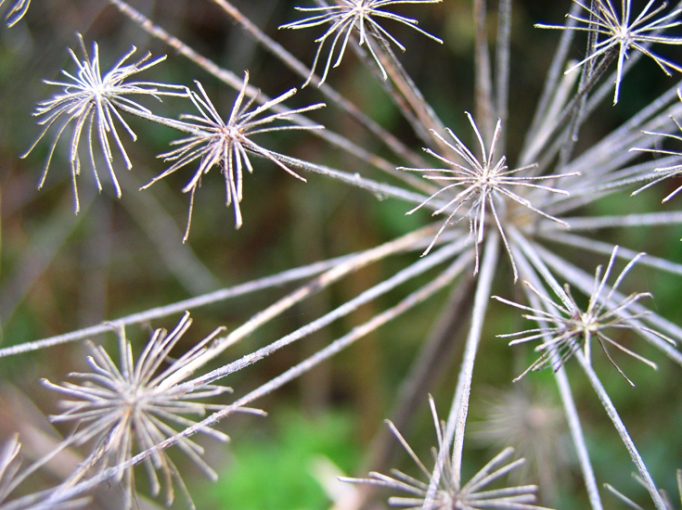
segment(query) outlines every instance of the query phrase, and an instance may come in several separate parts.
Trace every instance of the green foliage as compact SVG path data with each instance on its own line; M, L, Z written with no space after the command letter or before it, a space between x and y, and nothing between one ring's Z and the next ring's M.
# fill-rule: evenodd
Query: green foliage
M336 412L309 419L291 411L274 413L273 435L267 435L246 437L235 443L233 448L234 458L232 463L222 471L219 483L207 485L206 491L196 493L198 508L214 508L224 510L279 510L285 507L292 510L315 510L329 507L329 501L320 484L314 477L316 463L323 459L330 461L347 474L361 453L353 440L353 416Z

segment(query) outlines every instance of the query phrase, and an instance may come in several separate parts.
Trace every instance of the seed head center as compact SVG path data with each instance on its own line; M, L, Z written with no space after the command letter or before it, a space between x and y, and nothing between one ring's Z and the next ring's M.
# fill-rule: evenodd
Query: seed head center
M581 313L579 318L581 328L583 331L591 333L597 332L600 328L598 317L596 317L591 313Z

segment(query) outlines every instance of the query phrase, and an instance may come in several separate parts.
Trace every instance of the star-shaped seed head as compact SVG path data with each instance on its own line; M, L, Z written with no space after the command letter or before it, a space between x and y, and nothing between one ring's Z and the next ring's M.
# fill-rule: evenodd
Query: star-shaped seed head
M366 479L347 478L343 480L352 483L372 485L388 489L402 495L392 496L388 499L389 506L394 508L436 510L481 510L493 508L523 508L529 510L539 510L543 508L535 505L537 487L533 485L513 486L498 488L493 487L505 476L523 465L524 459L510 460L514 452L513 448L506 448L486 464L463 485L454 480L450 456L446 455L436 491L430 495L430 483L435 471L429 470L395 426L388 420L391 432L414 463L419 471L418 477L412 476L396 469L391 470L390 476L372 471ZM430 399L430 405L436 431L438 447L432 451L435 460L443 447L445 427L438 417L434 402Z
M214 168L218 168L225 180L226 206L232 206L236 228L240 228L243 222L240 204L243 197L244 172L253 173L250 155L254 154L267 159L295 178L304 181L306 180L283 162L281 156L253 141L252 137L259 134L289 130L303 130L322 129L323 127L302 119L299 115L324 107L323 102L296 109L285 109L283 103L294 95L298 90L292 89L273 99L266 100L252 109L260 95L249 88L249 72L245 72L241 88L227 118L221 115L200 83L195 81L197 90L189 92L190 98L198 113L181 116L182 125L178 128L188 133L187 137L172 142L176 149L159 156L172 165L142 188L143 189L193 163L198 162L195 172L182 191L190 194L190 201L187 225L184 240L189 237L195 195L201 184L202 178Z
M429 205L433 210L433 215L447 215L445 220L425 252L429 252L447 227L466 219L476 248L476 258L475 273L478 269L478 246L484 241L487 225L492 222L499 231L510 258L516 280L517 270L505 231L505 225L510 218L510 205L514 203L541 216L565 226L565 222L538 209L524 194L530 190L539 190L555 194L567 195L567 192L538 182L576 175L575 173L540 176L522 174L537 166L534 164L512 169L508 166L506 156L497 153L503 123L498 120L490 143L486 144L473 116L465 112L477 140L478 154L474 153L452 130L446 128L447 138L434 130L433 134L439 144L449 150L446 156L428 148L423 149L446 166L438 168L398 168L407 171L422 173L423 178L436 182L441 187L426 200L411 210L408 215Z
M385 80L388 76L380 55L377 43L387 46L392 44L402 51L406 50L405 46L381 25L380 21L389 20L406 26L441 44L444 43L441 39L419 27L418 20L392 12L385 9L398 4L421 4L438 3L443 0L341 0L330 5L315 7L296 7L297 10L311 15L307 17L281 26L282 29L302 29L330 25L324 34L315 40L318 45L310 73L303 87L312 81L318 64L327 42L330 44L323 73L318 85L322 85L326 80L331 67L337 68L343 60L347 46L353 35L357 34L359 45L367 48Z
M663 34L682 25L680 18L682 9L677 8L667 14L663 14L667 6L666 2L659 3L658 0L649 0L641 11L633 18L631 0L622 0L620 9L616 8L612 0L597 0L590 2L583 0L573 0L583 12L583 16L566 15L576 24L570 25L555 25L535 24L537 28L578 31L587 32L594 35L596 39L586 58L571 67L567 73L588 63L600 60L611 55L616 56L617 64L613 105L617 104L624 73L624 65L631 51L636 51L652 60L666 75L671 76L673 72L682 72L682 66L652 51L649 46L656 44L675 46L682 45L682 37Z
M626 347L611 335L613 331L629 330L640 335L651 334L675 346L675 341L667 336L644 325L641 321L648 313L638 311L640 299L652 297L648 292L636 292L624 297L618 293L618 289L625 277L644 254L639 254L629 261L612 285L608 284L618 253L618 247L614 247L605 271L599 265L595 272L592 291L586 308L582 309L575 300L568 285L557 292L558 301L543 293L528 282L524 282L528 288L541 302L543 308L535 308L496 296L497 300L526 312L524 318L537 322L539 327L515 333L500 335L498 337L511 339L510 346L535 341L541 341L534 351L541 353L540 357L514 380L519 380L528 373L550 367L557 371L580 350L587 362L591 364L593 342L597 341L609 361L631 386L635 386L613 358L608 348L614 348L655 369L655 363Z
M70 131L69 156L76 212L80 211L77 179L80 175L82 167L81 159L83 151L90 165L98 190L102 190L98 167L98 162L104 161L117 198L121 196L122 192L115 171L114 161L116 152L122 158L126 168L131 170L132 166L119 132L121 128L134 141L138 138L123 116L124 113L151 119L161 119L136 100L141 96L150 96L159 100L163 96L187 96L185 87L155 82L138 81L131 78L165 60L165 56L154 58L148 53L134 63L130 60L137 50L134 46L108 71L103 73L101 69L99 48L97 43L93 43L91 54L87 51L83 37L78 33L81 52L81 58L72 50L68 50L77 70L75 74L62 69L63 81L45 80L47 84L61 89L52 98L39 103L35 113L43 130L33 145L22 157L27 156L50 131L54 129L54 135L39 186L43 187L57 146L64 135Z
M91 452L69 482L76 482L84 477L91 468L113 467L122 465L138 453L154 449L160 443L195 423L193 417L202 417L209 411L224 409L229 406L210 403L210 399L228 392L231 388L210 384L195 385L183 384L191 374L184 369L200 356L224 329L220 327L176 359L171 359L169 355L191 325L189 314L185 314L174 330L156 329L137 360L122 328L118 332L120 359L117 365L103 347L92 345L88 361L91 371L71 374L73 381L57 385L44 380L47 387L67 398L60 403L64 410L51 419L57 423L72 423L75 427L70 443L80 445L88 443L94 444ZM166 502L170 505L174 499L174 484L178 486L190 504L192 500L182 479L182 474L165 450L157 449L143 461L153 494L158 496L164 484ZM188 437L181 437L176 446L206 474L213 479L218 476L203 459L204 448ZM117 479L123 483L127 509L131 507L135 494L135 481L133 467L120 467ZM204 427L201 432L215 439L227 442L228 436L212 427ZM254 411L236 407L235 411Z

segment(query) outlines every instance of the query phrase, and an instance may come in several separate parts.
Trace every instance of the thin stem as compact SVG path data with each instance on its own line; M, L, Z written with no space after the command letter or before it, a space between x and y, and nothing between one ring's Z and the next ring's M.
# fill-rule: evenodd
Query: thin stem
M469 241L465 239L455 243L450 243L431 255L423 258L375 286L363 292L354 298L328 313L262 348L250 353L235 361L190 381L184 384L190 387L198 387L204 384L210 384L233 373L241 370L269 356L275 352L321 329L356 310L361 306L375 299L402 284L442 263L460 252L468 245Z
M613 244L563 232L553 232L543 231L538 234L550 241L608 256L612 253L615 246ZM639 265L643 265L673 274L682 275L682 264L677 263L661 258L649 255L643 255L639 260ZM625 260L630 260L639 254L637 252L626 248L620 247L617 254L618 257Z
M570 171L582 171L593 180L598 180L603 174L602 166L614 160L614 156L622 152L622 157L627 157L622 163L634 158L638 155L629 151L639 139L645 138L641 130L655 131L660 126L669 122L670 116L674 116L682 110L682 104L677 99L677 91L680 86L676 84L670 88L629 119L625 123L582 154L570 163Z
M303 374L346 348L359 339L404 313L411 308L422 302L448 285L471 264L473 258L471 252L466 252L434 280L406 297L396 305L377 315L365 323L354 328L347 334L333 342L328 346L297 365L289 369L279 376L249 393L238 400L235 405L243 406L270 393Z
M488 44L487 19L487 11L486 0L474 0L474 23L476 27L475 34L475 106L476 118L482 129L484 139L490 142L495 124L495 116L493 103L492 76Z
M525 138L519 161L523 162L528 160L525 155L531 147L531 141L535 140L538 136L538 129L543 125L551 104L560 89L562 80L562 76L574 34L574 30L565 30L562 34L545 81L543 91L536 110L534 116L531 126ZM566 22L568 28L575 26L577 22L570 16L576 16L580 10L580 5L574 2ZM528 163L520 163L523 165Z
M567 124L566 120L579 117L573 117L576 111L580 111L583 100L598 82L610 64L610 59L604 59L597 65L584 84L565 106L562 111L557 114L553 124L543 135L546 140L553 140L553 143L547 146L533 143L532 145L537 148L536 153L525 156L531 161L538 161L538 168L537 172L541 172L545 170L559 153L560 154L569 141L571 146L575 143L571 140L566 141L566 137L574 138L575 130L575 123L572 121ZM565 172L566 168L562 166L560 171Z
M475 362L482 333L485 316L490 299L493 280L496 273L499 250L499 241L497 233L492 233L486 242L484 255L478 279L469 333L466 343L464 355L451 412L446 429L446 435L449 428L454 427L454 438L452 455L453 479L459 488L461 482L462 456L466 423L468 415L469 401ZM445 444L449 444L451 436L447 435Z
M408 191L403 188L386 184L363 177L358 172L353 174L296 158L290 157L279 153L269 152L283 162L294 167L298 168L331 178L352 186L368 191L383 199L387 197L396 198L408 203L415 204L422 204L428 197L419 193ZM433 204L434 208L443 205L439 202Z
M582 94L573 111L573 115L566 133L565 143L561 149L559 161L559 168L564 168L572 156L573 151L578 140L579 133L582 123L585 119L587 100L587 93ZM595 70L595 64L594 60L589 60L583 65L579 84L579 90L582 91L589 85ZM592 54L598 41L596 32L589 31L587 39L586 57ZM605 61L609 62L615 57L606 54ZM590 16L590 22L594 21L594 15L591 11ZM606 67L607 66L603 65L597 67L597 72L601 66L605 73Z
M105 333L111 332L115 326L128 326L147 322L222 301L249 294L258 291L281 286L316 275L336 266L345 263L361 255L361 252L331 259L292 269L270 276L254 280L232 287L228 287L170 304L139 312L68 333L49 337L0 349L0 358L26 353L92 337Z
M638 471L643 483L649 494L657 510L667 510L667 507L652 478L626 427L597 375L587 360L582 352L578 350L575 355L588 378L604 409L611 420Z
M168 383L184 380L190 374L218 356L228 348L246 337L271 320L305 299L317 293L348 274L396 253L411 249L417 243L432 235L434 228L429 226L364 252L344 263L338 265L323 273L301 287L283 297L257 314L224 337L216 339L203 353L195 358L175 374L174 378L169 378Z
M457 344L456 339L457 332L464 326L461 318L472 305L473 277L462 283L453 291L449 301L442 311L437 324L413 364L398 392L393 409L390 413L392 423L401 431L406 431L412 418L416 417L414 409L423 402L425 393L444 368L450 364L453 350ZM383 471L389 463L390 447L386 443L393 440L389 431L383 427L372 442L363 473L368 470Z
M422 93L405 70L387 41L380 39L380 47L375 50L390 81L379 80L389 96L400 110L415 132L426 144L430 145L435 142L440 145L438 140L429 135L431 129L441 133L445 131L445 126L433 109L425 99ZM354 45L356 49L362 53L360 46ZM374 69L370 62L369 67Z
M682 212L676 211L672 212L646 213L628 215L587 217L562 218L568 225L568 229L573 232L582 231L591 231L605 229L624 227L667 226L677 225L682 223ZM544 233L556 230L557 226L554 222L547 221L543 221L538 229Z
M512 0L500 0L498 11L498 27L496 49L496 110L498 118L501 120L503 128L499 142L499 146L500 154L506 154L506 136L507 128L510 79L510 55L511 39L512 17Z
M483 323L490 297L493 278L495 273L499 250L499 235L494 230L486 240L484 257L480 268L472 312L472 317L459 376L443 439L424 502L424 508L433 501L443 473L443 467L449 454L450 445L452 445L452 473L447 475L452 477L453 486L458 490L461 486L461 468L464 434L468 414L469 400L474 366L482 332Z

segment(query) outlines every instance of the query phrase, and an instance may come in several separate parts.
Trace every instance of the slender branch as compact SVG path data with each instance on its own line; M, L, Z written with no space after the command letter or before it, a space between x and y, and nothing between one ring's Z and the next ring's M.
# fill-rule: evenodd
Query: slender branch
M576 217L560 218L568 224L568 229L573 232L580 231L589 231L612 228L623 227L666 226L679 225L682 221L682 212L676 211L671 212L645 213L628 215L612 216L582 217ZM546 232L552 231L558 228L556 222L544 221L539 225L539 231Z
M190 374L218 356L228 348L247 337L263 325L305 299L315 294L348 274L393 254L412 249L417 244L433 234L434 226L429 226L364 252L349 260L332 268L280 299L257 314L224 337L216 339L202 354L197 356L178 373L176 378L169 378L169 383L178 380L183 380Z
M488 44L487 17L487 11L486 0L474 0L474 23L476 27L475 34L475 106L476 118L481 126L485 141L491 141L496 120L493 103L493 92L491 67Z
M361 306L375 299L402 284L444 262L459 253L470 244L469 240L465 239L455 243L449 243L433 254L423 258L375 286L363 292L354 298L328 313L262 348L250 353L235 361L201 376L186 382L181 386L196 387L212 383L233 373L241 370L269 356L275 352L321 329L356 310ZM182 373L178 375L178 380L184 380ZM174 380L170 380L169 384L173 384Z
M506 134L508 127L508 110L510 79L510 61L512 18L512 0L500 0L498 11L498 28L496 44L496 71L495 75L496 83L496 110L498 118L501 120L503 127L499 144L500 154L506 154Z
M497 233L492 233L486 242L484 255L478 279L469 333L467 340L461 369L446 431L446 439L445 444L449 444L450 439L447 435L448 429L453 427L454 433L453 451L452 453L453 479L456 485L460 486L461 480L462 458L465 428L468 415L469 400L475 362L481 337L484 320L491 294L493 279L496 272L499 250L499 239Z
M422 204L428 197L419 193L408 191L403 188L386 184L363 177L358 172L353 174L296 158L273 152L268 152L283 162L294 167L299 168L331 178L352 186L371 192L382 199L388 197L396 198L408 203L415 204ZM440 206L437 204L433 204L435 207Z
M458 490L461 485L461 476L464 433L468 414L469 400L474 366L480 341L484 319L491 294L491 289L499 252L499 234L494 230L486 240L485 251L478 278L472 313L471 322L457 384L445 430L435 466L429 484L427 495L424 501L424 508L433 501L442 476L444 476L443 467L452 444L452 473L446 475L452 477L453 486Z
M612 253L615 245L609 243L588 238L568 233L544 231L538 234L550 241L577 248L608 256ZM682 264L677 263L661 258L649 255L643 255L639 260L639 265L647 266L673 274L682 275ZM617 256L625 260L630 260L636 256L639 252L621 247L617 252Z
M528 131L523 144L520 159L521 165L529 164L526 155L529 151L531 147L531 141L538 137L538 132L548 114L550 106L560 89L562 80L562 76L570 48L574 35L574 31L569 29L562 31L561 37L545 80L542 94L538 103L530 129ZM576 21L570 16L575 16L580 12L581 6L574 2L566 22L568 28L576 26Z
M92 337L105 333L111 332L115 326L127 326L143 323L222 301L245 295L262 290L277 287L313 276L338 265L346 263L362 253L356 253L335 258L292 269L232 287L228 287L166 305L139 312L61 335L57 335L0 349L0 358L26 353Z
M421 349L399 389L392 409L389 414L391 423L404 433L408 430L412 421L419 414L415 411L425 402L424 397L434 382L451 363L455 348L458 344L456 335L464 325L461 319L471 306L474 279L471 275L465 282L461 282L453 291L448 302L441 312L436 325ZM375 471L384 472L392 463L392 458L396 452L395 439L388 428L382 426L373 437L359 472ZM363 508L372 493L373 486L362 486L357 496L353 501L353 506L344 510L353 510Z
M668 507L658 491L654 482L650 474L627 429L599 378L582 352L578 350L575 355L588 378L602 405L608 416L611 420L630 456L657 510L667 510Z

